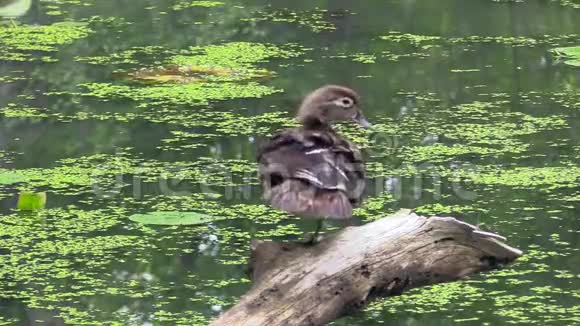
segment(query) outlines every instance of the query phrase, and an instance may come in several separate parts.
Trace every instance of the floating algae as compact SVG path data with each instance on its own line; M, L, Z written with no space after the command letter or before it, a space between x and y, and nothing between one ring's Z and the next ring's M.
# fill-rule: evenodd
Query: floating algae
M461 8L486 8L499 24L471 20L470 10L450 10L422 2L371 6L348 5L358 16L334 7L325 12L309 4L294 4L288 10L257 3L244 8L229 2L209 9L195 5L203 2L174 0L147 4L147 10L115 6L112 1L45 0L21 21L51 22L58 18L88 21L89 39L54 46L58 51L9 50L34 60L59 59L57 64L9 62L0 74L0 92L10 95L0 105L0 200L4 210L0 219L1 309L0 323L21 324L33 319L40 323L204 325L237 301L251 285L243 272L251 239L298 240L307 223L261 203L254 155L262 139L278 129L295 125L291 112L303 94L320 83L348 83L360 91L373 128L366 130L344 124L337 128L366 151L370 194L355 216L366 222L378 219L402 207L414 208L423 215L448 214L505 236L526 254L517 264L497 272L479 275L468 281L409 291L403 296L376 301L357 316L334 322L338 325L395 323L400 324L575 324L578 320L575 261L576 212L579 199L577 162L580 157L577 133L577 80L573 66L553 66L547 49L575 45L573 10L541 3L549 11L545 20L509 20L506 5L461 3ZM196 212L220 219L198 225L144 225L130 221L130 215L170 211L178 215ZM47 192L47 209L32 213L15 211L19 191ZM422 17L413 26L403 24L411 8L413 13L445 11L445 19ZM266 87L260 94L285 89L261 100L241 96L248 84ZM451 185L459 179L461 187L477 194L476 200L458 198ZM211 92L222 92L217 84L238 85L230 101ZM391 15L387 26L406 29L385 40L385 15ZM518 16L540 5L532 2L510 8ZM305 50L286 42L299 42L314 48L308 58L296 57ZM47 146L27 145L41 130ZM182 87L195 84L209 86L213 91ZM66 142L54 136L55 130L65 130ZM277 50L300 52L295 55L268 54ZM239 39L270 43L239 44ZM117 144L124 152L110 155ZM373 76L374 80L359 80L355 76ZM239 21L252 15L260 21ZM482 36L457 38L474 32ZM103 97L85 96L93 91Z
M283 48L272 45L242 42L202 47L193 47L177 55L169 56L160 68L148 68L147 73L129 72L126 77L132 77L136 80L147 80L154 83L164 83L164 85L140 86L133 86L108 83L90 83L79 85L88 90L81 95L98 97L103 99L120 98L127 98L141 103L143 107L148 106L169 104L173 105L178 104L206 105L213 100L223 100L237 98L244 98L261 97L278 92L278 89L260 84L250 80L270 74L267 70L261 69L255 65L276 58L290 58L301 54L300 48L294 47ZM118 56L124 61L129 60L134 53L129 52ZM107 63L105 59L86 59L92 62Z
M325 17L331 16L328 10L317 8L313 10L298 11L287 9L283 9L267 10L254 13L253 17L244 19L242 20L254 22L293 23L308 28L315 33L319 33L325 31L331 31L336 29L336 26ZM350 13L348 12L344 12L340 13L336 13L333 15L343 16Z
M176 11L194 7L216 7L224 5L224 2L216 1L208 1L194 0L196 1L188 0L179 0L175 2L175 4L170 8Z
M72 44L76 40L87 37L92 31L89 27L87 23L62 22L41 26L26 25L10 26L4 26L0 25L0 59L10 61L38 61L53 62L58 60L52 55L61 46ZM41 56L36 55L36 52L45 53Z

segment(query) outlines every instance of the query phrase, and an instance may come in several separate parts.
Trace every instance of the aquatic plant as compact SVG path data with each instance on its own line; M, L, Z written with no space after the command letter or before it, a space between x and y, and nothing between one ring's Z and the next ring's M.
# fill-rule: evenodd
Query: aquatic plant
M386 35L380 36L380 39L400 43L408 43L417 47L422 47L426 49L425 43L431 43L434 41L438 41L442 40L442 37L436 36L423 35L419 35L407 33L402 33L393 31Z
M564 47L556 48L552 50L557 56L562 58L564 59L564 63L573 66L580 66L580 46L574 46L572 47Z
M0 83L6 84L11 83L18 81L25 80L28 78L26 77L17 75L17 72L11 72L13 73L4 76L0 76Z
M43 189L48 189L52 192L67 195L87 193L99 194L100 190L117 192L128 184L117 179L124 175L135 175L145 181L156 182L172 179L200 184L219 186L247 185L249 183L258 183L254 174L256 163L243 160L223 160L201 157L194 161L172 162L164 162L152 160L145 161L139 158L130 156L126 153L118 153L114 155L99 154L72 159L63 159L53 168L10 169L0 168L0 185L18 184L20 189L28 191Z
M18 200L17 207L19 210L23 210L32 211L45 208L47 199L46 193L42 192L39 193L23 192L18 195Z
M449 37L430 35L425 35L396 32L392 31L387 34L379 37L380 39L391 42L408 44L420 49L426 50L434 46L463 44L467 45L472 44L493 44L511 46L515 47L524 46L531 47L541 45L556 45L564 42L577 40L580 36L578 34L560 35L544 35L536 37L496 36L473 35L462 37Z
M556 2L560 5L564 7L568 7L576 9L580 9L580 3L577 2L577 0L549 0L552 2Z
M312 32L319 33L323 31L331 31L336 29L335 25L326 19L330 15L327 10L318 8L311 10L296 11L289 9L279 9L262 11L254 13L253 17L243 19L244 21L257 22L264 22L277 23L281 22L288 23L293 23L309 28ZM349 12L343 12L341 15L349 14Z
M300 55L303 51L298 47L289 46L282 47L266 44L239 42L201 47L194 47L167 58L165 62L166 66L175 68L150 68L145 72L127 73L128 77L160 83L167 83L163 85L141 86L120 85L109 83L91 83L79 85L89 91L80 95L91 96L105 99L118 98L127 98L139 102L142 107L167 104L181 104L206 105L212 100L222 100L236 98L262 97L280 91L274 88L253 82L238 83L271 74L271 72L255 67L259 63L276 58L290 58ZM89 61L93 63L132 63L132 57L136 54L158 52L159 48L146 48L125 51L108 59L98 57L77 59Z
M276 58L281 58L286 59L298 56L304 51L301 47L289 45L282 47L266 44L242 42L236 42L219 45L211 45L203 47L192 47L178 55L169 59L169 63L188 69L196 69L222 72L214 79L223 81L242 80L272 74L265 70L257 68L254 65Z
M5 26L0 25L0 59L11 61L25 61L38 60L52 62L56 60L54 57L46 54L40 57L33 54L37 51L44 52L55 52L59 46L71 44L76 40L87 37L92 31L86 23L65 22L48 25L35 26L31 25Z
M390 205L396 202L396 201L392 193L387 192L383 192L365 200L362 206L363 207L355 208L354 212L353 212L355 216L363 218L366 220L375 220L381 218L385 216L389 213L394 212L394 209Z
M472 205L446 205L439 203L435 203L437 204L432 204L420 206L415 209L415 211L417 214L429 216L457 216L457 214L462 214L480 212L484 213L488 211L487 209L478 208Z
M219 1L206 1L194 0L196 1L188 0L179 0L170 8L177 11L180 10L193 7L213 7L220 6L224 5L224 3Z
M82 0L41 0L40 4L44 10L46 15L53 16L62 16L68 13L72 8L81 6L85 7L89 7L95 5L93 0L80 1Z
M219 217L214 217L207 215L194 212L186 212L164 211L160 211L156 212L151 212L143 214L136 214L129 217L132 221L144 224L157 225L189 225L206 224L211 222L220 221Z
M143 87L134 87L123 85L117 85L109 83L93 83L78 85L89 91L79 94L85 96L91 96L104 99L119 98L127 98L141 103L139 107L157 106L167 104L208 105L210 100L222 100L238 98L262 97L268 95L279 92L279 90L252 82L246 84L228 83L223 83L201 84L197 83L181 84L174 84Z
M550 189L563 188L567 187L571 188L575 186L580 177L580 168L572 164L558 166L538 167L518 167L511 169L489 166L477 173L471 174L468 173L469 178L475 183L491 185L498 185L511 186L516 188L525 189L540 186Z
M575 258L579 252L575 247L580 151L576 129L580 100L574 66L552 67L545 56L549 48L557 62L575 60L568 50L580 40L574 33L574 1L557 0L541 5L553 8L545 20L515 21L518 35L509 30L504 6L488 3L489 11L498 21L492 27L472 21L480 36L457 26L465 17L439 4L413 4L418 9L450 12L442 22L425 20L399 32L381 32L387 12L370 10L353 2L349 10L328 11L306 4L287 9L254 3L182 0L151 2L143 8L120 7L109 1L42 0L22 22L36 21L46 25L19 25L18 21L0 26L0 60L10 61L0 71L1 104L0 195L0 298L5 304L0 314L0 324L25 324L24 310L49 311L49 317L34 315L39 323L94 324L140 324L203 325L237 300L251 284L243 272L251 239L298 240L308 228L302 220L267 206L261 202L254 157L261 138L295 124L289 113L300 94L316 83L349 82L361 88L373 128L368 131L342 124L336 128L368 153L369 196L355 214L364 222L380 218L401 207L413 207L419 214L453 215L491 231L498 231L527 253L517 265L467 281L411 291L404 296L377 301L355 317L337 321L336 325L395 323L492 324L578 324ZM155 216L156 211L168 216L204 215L213 219L194 225L143 224L130 219L136 216ZM20 192L46 193L46 208L19 212L17 203ZM475 200L460 199L453 191L453 182L478 195ZM388 13L405 12L409 7L392 3ZM352 34L332 32L344 25ZM289 41L316 48L311 51ZM407 26L394 20L389 26Z
M138 60L137 57L141 59L145 58L149 56L156 58L161 55L166 55L173 54L176 52L160 46L145 46L141 47L133 47L129 49L104 56L97 56L85 57L79 56L75 57L75 61L90 63L88 64L109 65L135 64L134 65L142 64L142 60Z

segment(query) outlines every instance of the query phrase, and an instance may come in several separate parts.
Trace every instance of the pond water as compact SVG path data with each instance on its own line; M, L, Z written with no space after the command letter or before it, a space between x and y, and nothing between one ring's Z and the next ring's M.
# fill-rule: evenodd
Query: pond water
M409 207L425 215L451 215L507 237L508 243L526 254L508 268L459 282L412 290L403 296L376 301L356 315L337 321L335 325L490 325L513 324L568 325L580 323L579 288L580 116L580 70L559 61L550 50L562 46L580 45L580 5L577 0L543 1L442 0L436 1L289 1L91 0L0 0L0 108L0 325L158 325L203 325L231 305L252 286L245 273L250 239L297 240L312 225L267 207L261 200L255 173L256 146L275 130L291 125L294 110L305 93L326 83L350 85L362 95L364 112L375 126L367 132L351 126L339 126L342 132L366 150L371 181L367 203L355 213L361 224ZM199 212L221 220L201 225L158 226L134 223L130 216L164 211ZM32 212L15 210L20 191L47 192L46 209Z

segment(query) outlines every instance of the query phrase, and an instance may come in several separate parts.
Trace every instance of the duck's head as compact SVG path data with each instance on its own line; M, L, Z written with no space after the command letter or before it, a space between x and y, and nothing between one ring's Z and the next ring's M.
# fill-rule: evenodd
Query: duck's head
M339 121L352 121L366 128L370 127L370 124L363 114L359 106L359 97L357 93L351 89L346 87L334 85L326 85L314 91L305 97L301 105L297 115L298 121L306 126L319 125L326 126Z

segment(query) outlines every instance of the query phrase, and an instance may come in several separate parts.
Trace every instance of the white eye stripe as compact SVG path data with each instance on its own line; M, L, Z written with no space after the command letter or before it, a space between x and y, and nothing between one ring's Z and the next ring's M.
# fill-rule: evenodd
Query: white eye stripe
M354 100L351 98L347 97L343 97L333 101L335 105L340 106L338 107L348 108L352 107L354 104Z

